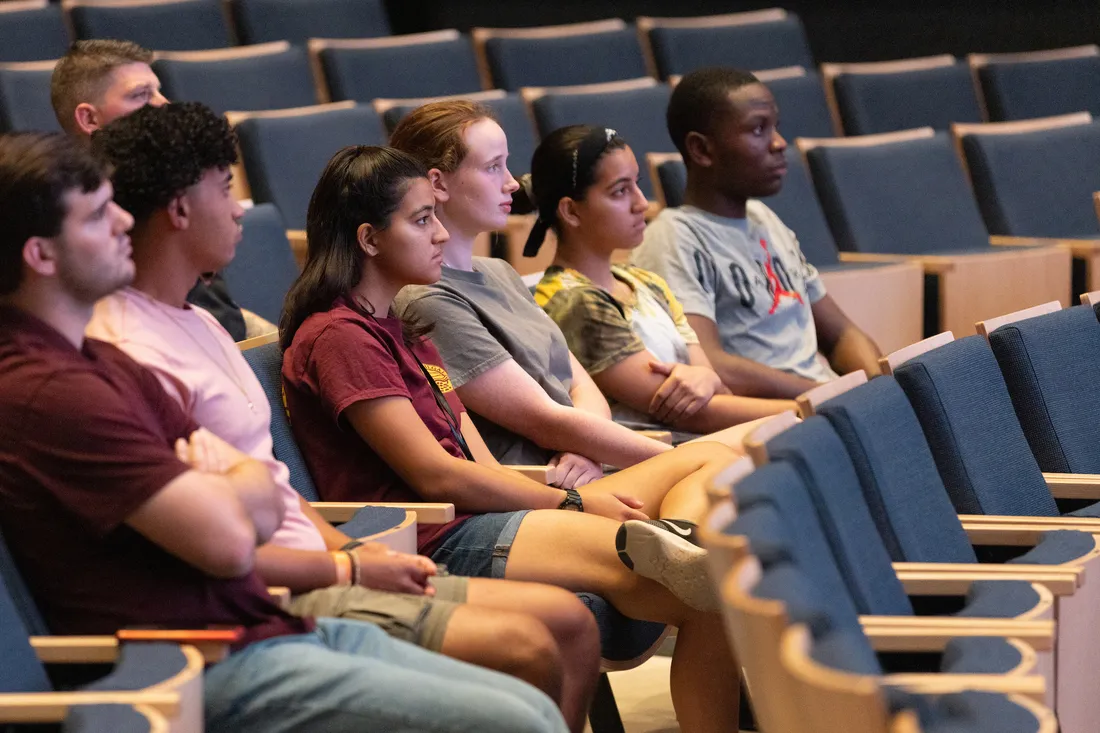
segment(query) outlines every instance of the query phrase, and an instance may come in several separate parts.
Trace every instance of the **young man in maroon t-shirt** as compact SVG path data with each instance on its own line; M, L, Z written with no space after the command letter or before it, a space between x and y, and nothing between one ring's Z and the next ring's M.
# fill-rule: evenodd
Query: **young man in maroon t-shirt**
M156 378L114 347L82 336L96 300L131 282L135 272L127 232L134 220L112 201L112 189L101 166L77 145L60 135L23 134L0 137L0 530L53 632L62 634L111 633L126 626L150 624L183 629L223 623L245 627L245 635L228 658L205 671L206 730L249 731L408 729L435 731L563 731L567 729L551 699L513 678L457 662L395 640L373 625L329 619L296 619L278 608L253 570L255 550L282 522L283 504L266 467L193 424L163 390Z

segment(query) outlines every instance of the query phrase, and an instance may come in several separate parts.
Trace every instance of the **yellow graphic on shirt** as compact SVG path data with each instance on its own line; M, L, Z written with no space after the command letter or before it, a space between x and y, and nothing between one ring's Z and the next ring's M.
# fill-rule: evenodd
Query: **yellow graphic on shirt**
M446 393L454 391L454 388L445 369L439 366L430 364L424 364L424 366L435 382L441 393Z

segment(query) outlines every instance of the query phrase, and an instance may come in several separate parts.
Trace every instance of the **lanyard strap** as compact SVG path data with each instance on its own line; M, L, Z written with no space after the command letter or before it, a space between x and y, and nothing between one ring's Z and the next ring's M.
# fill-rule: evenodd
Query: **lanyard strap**
M428 371L422 362L412 354L432 390L436 403L445 414L452 436L459 446L467 460L473 461L475 460L461 432L460 422L454 413L434 378Z

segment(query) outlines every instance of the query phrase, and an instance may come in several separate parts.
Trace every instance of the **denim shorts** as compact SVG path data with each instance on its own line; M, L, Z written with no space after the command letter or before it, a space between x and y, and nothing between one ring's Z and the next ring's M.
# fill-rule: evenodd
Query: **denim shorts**
M460 576L475 577L503 578L509 553L522 520L529 510L476 515L466 520L448 535L430 557L435 562L445 565L449 573Z

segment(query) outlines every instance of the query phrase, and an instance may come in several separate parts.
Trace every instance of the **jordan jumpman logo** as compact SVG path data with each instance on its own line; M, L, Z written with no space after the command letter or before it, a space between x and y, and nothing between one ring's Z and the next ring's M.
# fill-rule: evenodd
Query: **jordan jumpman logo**
M771 289L773 293L773 301L768 314L774 314L778 307L781 298L785 296L794 298L800 303L804 302L801 297L797 292L789 291L784 288L774 270L772 263L772 258L767 246L766 240L762 238L760 244L765 253L765 272L767 280L771 285Z

